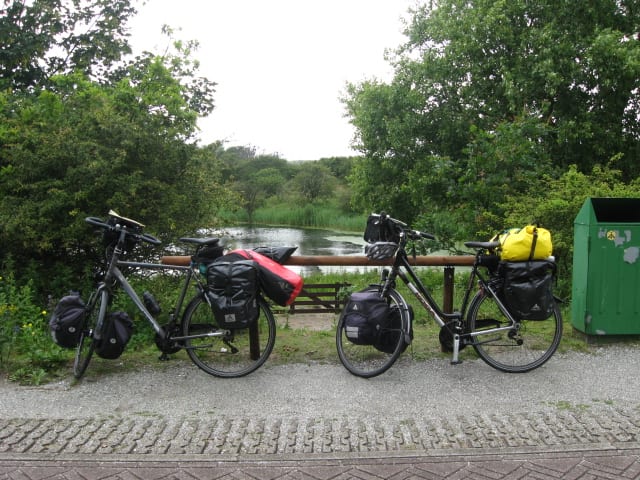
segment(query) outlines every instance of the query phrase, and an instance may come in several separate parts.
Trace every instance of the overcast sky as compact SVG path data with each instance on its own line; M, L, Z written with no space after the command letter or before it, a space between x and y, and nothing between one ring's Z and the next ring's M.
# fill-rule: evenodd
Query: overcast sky
M254 146L259 153L276 153L286 160L313 160L325 157L356 155L350 148L353 132L339 98L344 93L346 82L356 83L366 79L390 80L393 68L384 59L385 49L398 47L404 40L402 18L407 18L407 10L415 4L414 0L148 0L130 24L134 51L150 50L159 53L167 43L160 32L163 23L182 30L175 35L182 40L199 40L200 48L194 57L201 61L201 74L216 82L215 111L200 123L202 144L224 139L227 146Z

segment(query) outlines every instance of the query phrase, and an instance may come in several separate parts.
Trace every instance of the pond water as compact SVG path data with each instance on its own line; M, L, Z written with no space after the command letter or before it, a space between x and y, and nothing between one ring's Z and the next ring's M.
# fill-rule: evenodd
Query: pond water
M308 229L285 227L256 227L243 226L226 228L222 231L206 231L207 235L220 236L227 249L243 248L250 249L260 246L294 246L298 247L294 254L307 256L322 255L335 256L364 255L365 242L361 234L336 232L330 230ZM288 266L302 275L317 272L348 272L362 271L362 267L333 266L329 267L308 267Z

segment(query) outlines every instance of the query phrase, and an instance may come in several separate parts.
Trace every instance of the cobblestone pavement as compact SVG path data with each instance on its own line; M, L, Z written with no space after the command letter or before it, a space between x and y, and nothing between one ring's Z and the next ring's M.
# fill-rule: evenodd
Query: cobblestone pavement
M200 479L290 479L297 478L320 479L409 479L535 479L640 479L640 413L636 410L604 406L599 408L578 409L555 412L501 415L458 416L450 419L407 418L394 421L380 419L374 422L336 418L269 418L189 417L170 419L160 417L128 416L69 419L0 419L0 478L16 480L63 479L191 478Z
M638 411L604 407L570 411L492 415L460 416L449 418L411 418L370 420L342 418L209 417L205 415L172 419L157 417L123 416L71 419L0 419L0 452L13 454L150 455L244 455L356 453L379 453L409 454L420 452L438 453L447 450L553 448L597 448L640 443L640 415Z

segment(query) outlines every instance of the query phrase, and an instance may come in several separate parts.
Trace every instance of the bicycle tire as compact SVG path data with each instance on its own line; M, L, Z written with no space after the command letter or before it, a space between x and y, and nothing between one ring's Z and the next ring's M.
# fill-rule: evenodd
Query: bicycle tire
M473 336L473 346L480 358L493 368L508 373L524 373L539 367L549 360L558 348L562 335L563 325L561 313L556 302L552 316L545 320L520 320L520 329ZM509 320L498 307L494 297L480 290L473 298L468 311L468 331L472 333L508 325Z
M227 331L226 335L188 339L184 339L184 347L193 363L208 374L218 377L229 378L242 377L256 370L265 363L272 351L275 344L276 330L276 322L269 306L264 299L258 297L259 318L248 328L234 330L220 329L210 306L202 295L197 295L188 305L182 318L182 331L185 336L199 335Z
M391 353L384 352L371 345L355 345L347 338L343 312L340 316L336 331L336 347L340 361L347 370L354 375L365 378L371 378L386 372L396 361L407 346L403 332L411 332L409 308L403 298L396 290L390 289L387 296L389 304L398 308L400 315L401 329L390 329L387 333L398 339ZM377 291L379 287L371 287L372 291Z
M94 303L90 305L84 320L74 360L73 371L75 379L80 379L84 374L90 362L96 346L95 332L103 326L110 295L106 289L96 291L96 299Z

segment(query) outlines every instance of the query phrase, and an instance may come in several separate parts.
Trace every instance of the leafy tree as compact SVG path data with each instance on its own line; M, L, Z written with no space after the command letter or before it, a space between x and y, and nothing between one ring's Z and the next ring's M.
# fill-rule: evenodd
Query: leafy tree
M190 169L194 162L195 147L184 143L179 134L185 131L180 125L173 136L168 134L173 128L167 114L150 115L141 99L126 81L112 88L101 87L78 75L52 78L52 89L41 92L38 97L5 103L3 115L5 121L0 137L3 155L0 171L0 216L1 220L0 238L4 246L3 257L10 254L23 264L35 260L44 266L69 256L73 252L87 251L91 239L82 218L91 215L102 216L111 208L150 224L157 234L169 233L180 227L193 226L205 219L208 198L203 194L200 201L192 202L193 183L186 183L194 177Z
M257 208L263 205L266 199L278 193L285 183L285 179L279 170L275 168L270 167L255 171L251 171L242 176L242 178L237 180L235 187L243 199L243 204L247 212L249 219L249 223L253 222L253 215Z
M335 179L328 168L316 162L306 162L299 166L299 171L295 176L292 181L295 188L304 202L312 203L320 199L325 198L333 192L336 184Z
M255 147L248 146L224 148L223 144L218 144L218 157L223 165L223 179L231 185L241 200L240 202L247 212L250 222L253 221L253 215L256 209L263 205L266 199L280 193L286 181L291 177L292 168L287 161L276 155L258 155Z
M351 176L357 204L363 208L382 208L404 212L409 222L437 204L437 209L472 212L458 218L481 222L484 209L492 210L508 196L533 186L543 173L555 175L572 165L588 173L597 163L605 164L611 156L620 153L618 164L623 182L640 174L635 155L638 147L640 119L639 111L640 47L637 34L639 14L637 0L599 0L586 4L577 1L475 0L440 0L436 7L422 6L415 9L405 31L408 40L392 56L396 74L389 84L371 80L349 86L344 102L357 132L357 146L364 155Z
M77 70L97 79L103 79L107 73L125 54L130 53L125 26L126 20L136 13L129 0L3 0L0 9L0 90L11 88L23 89L45 85L52 76Z
M327 158L321 158L318 162L319 164L327 167L330 171L333 176L339 179L346 179L351 172L353 167L354 162L356 158L354 157L331 157Z
M10 269L12 265L20 265L20 274L38 281L41 292L61 291L52 280L79 273L91 260L93 240L83 220L85 216L102 216L111 208L148 224L153 233L166 237L214 222L218 208L234 201L233 193L224 185L219 162L212 150L198 149L193 142L198 115L209 113L213 107L213 82L196 76L197 64L191 57L196 44L174 41L163 57L148 53L113 63L129 50L120 34L126 16L132 12L127 2L57 2L33 1L17 10L19 2L3 2L24 31L8 30L22 39L37 38L50 24L52 15L57 17L70 49L75 55L68 55L64 65L51 39L41 41L42 46L28 52L39 55L29 64L23 63L3 71L4 90L0 91L0 207L0 267ZM97 27L105 37L84 39L85 29L78 29L78 19L91 20L88 15L99 24L106 20L93 7L105 12L118 11L104 27ZM83 44L109 44L114 50L79 55ZM3 19L0 24L4 36L9 24ZM95 62L85 69L79 59ZM80 67L91 75L75 72Z

